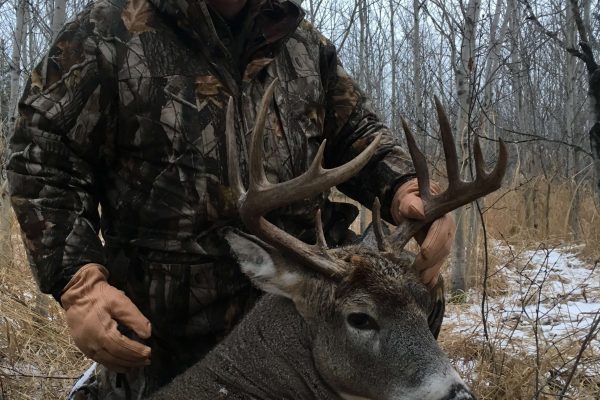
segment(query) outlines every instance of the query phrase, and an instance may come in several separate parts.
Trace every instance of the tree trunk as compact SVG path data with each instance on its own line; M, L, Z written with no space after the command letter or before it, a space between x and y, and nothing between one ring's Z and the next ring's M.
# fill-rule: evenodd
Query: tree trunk
M11 241L12 223L11 215L10 211L11 209L6 188L6 181L0 180L0 264L5 265L9 265L13 262ZM0 151L4 151L4 149L0 147Z
M465 273L466 278L469 285L477 282L472 279L476 272L476 268L479 254L479 236L481 228L479 216L479 211L474 202L468 213L470 220L468 226L468 234L467 261ZM483 205L484 199L480 199L479 203Z
M464 31L459 59L455 67L457 95L459 105L455 131L459 138L464 139L458 143L469 142L470 129L469 120L471 116L473 75L475 63L476 27L480 11L480 0L469 0L465 16ZM466 281L466 271L467 267L466 256L466 233L472 229L469 225L470 219L465 215L464 206L456 211L457 229L452 261L452 279L451 292L463 292L467 290ZM459 160L467 161L463 150L464 146L460 145L457 151ZM465 169L461 168L464 174Z
M576 241L580 240L582 235L581 228L580 219L581 189L582 178L580 172L581 168L580 155L578 151L573 151L573 165L575 173L572 184L573 189L573 193L571 201L568 222L571 234Z
M368 85L367 68L368 70L367 61L367 17L367 5L365 0L356 0L360 1L359 10L360 35L359 40L359 73L358 80L360 85L365 89L368 94L372 94ZM360 226L361 232L365 232L367 225L366 214L367 208L361 205L360 212Z
M417 139L420 139L422 151L427 155L427 136L425 133L423 104L423 85L421 71L423 67L422 63L421 50L420 17L419 13L421 5L421 0L413 0L413 24L412 47L412 52L413 58L412 62L413 68L414 94L414 99L416 130Z
M25 33L24 24L26 9L26 4L25 0L18 0L16 11L16 21L10 68L11 70L10 98L8 112L7 112L10 123L9 125L13 126L15 118L16 108L20 92L20 86L21 64L22 52L25 42Z
M538 226L537 215L536 211L537 197L537 188L538 180L534 179L525 187L524 191L525 213L525 219L524 224L526 228L537 232Z
M552 180L550 179L546 179L546 188L545 207L545 211L544 215L545 221L545 226L544 233L546 238L550 238L550 201L552 193Z
M457 294L466 291L467 288L466 283L466 254L465 225L464 220L466 216L464 210L464 206L455 211L455 218L457 223L457 227L454 245L453 248L451 264L452 277L451 286L451 293Z
M486 65L485 79L483 83L485 85L484 92L483 109L482 111L483 115L482 120L485 121L484 128L484 133L492 139L495 139L495 119L496 113L494 109L494 90L497 79L499 65L501 64L500 52L507 33L511 11L515 6L515 0L508 0L506 15L502 21L502 25L498 28L500 24L501 10L505 0L497 0L495 7L495 14L492 20L490 28L490 42L488 46L488 57Z
M395 33L395 17L394 0L389 0L390 14L390 31L391 75L391 128L393 132L397 133L399 132L398 119L398 109L396 81L398 71L397 70L397 63Z
M568 140L575 142L580 135L577 129L578 124L575 93L576 89L576 82L577 66L575 57L565 53L566 61L566 80L565 84L566 96L566 131ZM581 181L580 166L580 157L579 153L576 149L572 149L573 168L572 173L572 177L573 195L571 201L568 221L569 229L575 240L579 240L581 236L580 224L579 223L580 207L579 182ZM575 48L577 34L573 11L572 7L566 7L566 41L567 45Z
M52 16L52 23L51 27L52 33L52 38L51 40L53 43L56 39L58 34L64 25L66 16L66 0L54 0L54 10ZM312 6L312 0L311 3Z

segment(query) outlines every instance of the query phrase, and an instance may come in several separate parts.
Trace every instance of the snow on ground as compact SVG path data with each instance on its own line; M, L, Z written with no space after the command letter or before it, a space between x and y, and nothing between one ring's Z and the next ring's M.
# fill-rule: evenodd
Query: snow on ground
M498 348L515 355L524 353L534 356L551 351L565 351L572 361L591 329L594 319L600 310L600 268L593 263L586 263L577 256L580 246L562 246L551 248L539 248L518 253L513 249L496 241L493 250L501 263L496 269L492 281L504 283L500 290L492 287L486 305L487 326L491 343ZM484 340L481 301L481 293L470 292L466 304L449 307L444 323L447 329L456 334L466 334ZM589 343L589 351L594 352L593 362L582 363L579 369L589 376L600 377L600 341L595 337Z

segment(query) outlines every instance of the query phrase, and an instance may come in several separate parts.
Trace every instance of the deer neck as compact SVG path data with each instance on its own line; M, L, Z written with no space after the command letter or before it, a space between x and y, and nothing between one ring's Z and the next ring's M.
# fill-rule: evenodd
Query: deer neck
M332 399L339 398L320 377L315 367L311 351L310 334L307 324L297 312L292 302L285 298L266 294L228 338L204 359L201 364L207 371L217 385L214 389L222 393L227 393L235 398L237 394L246 394L238 398L283 399Z

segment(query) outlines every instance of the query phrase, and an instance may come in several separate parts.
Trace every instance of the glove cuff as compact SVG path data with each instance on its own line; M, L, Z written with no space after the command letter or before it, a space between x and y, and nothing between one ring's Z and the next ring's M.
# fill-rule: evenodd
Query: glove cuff
M106 282L108 278L109 274L108 270L102 265L94 263L90 263L85 265L77 271L62 291L60 301L65 311L79 300L83 298L91 291L94 286L100 282Z

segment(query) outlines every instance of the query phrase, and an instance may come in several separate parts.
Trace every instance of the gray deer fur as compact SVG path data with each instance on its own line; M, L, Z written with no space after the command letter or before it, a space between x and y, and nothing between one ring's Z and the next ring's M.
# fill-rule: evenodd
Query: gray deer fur
M268 292L228 337L200 362L173 380L169 385L158 392L152 399L299 399L400 399L413 400L474 399L437 344L429 328L427 317L431 310L430 294L411 269L412 255L403 251L391 260L375 249L360 245L331 250L333 257L343 259L349 267L340 283L330 281L292 264L272 248L253 237L231 231L226 236L244 271L256 285ZM350 325L347 317L353 313L363 313L371 317L365 322L358 320L367 329L359 329Z

